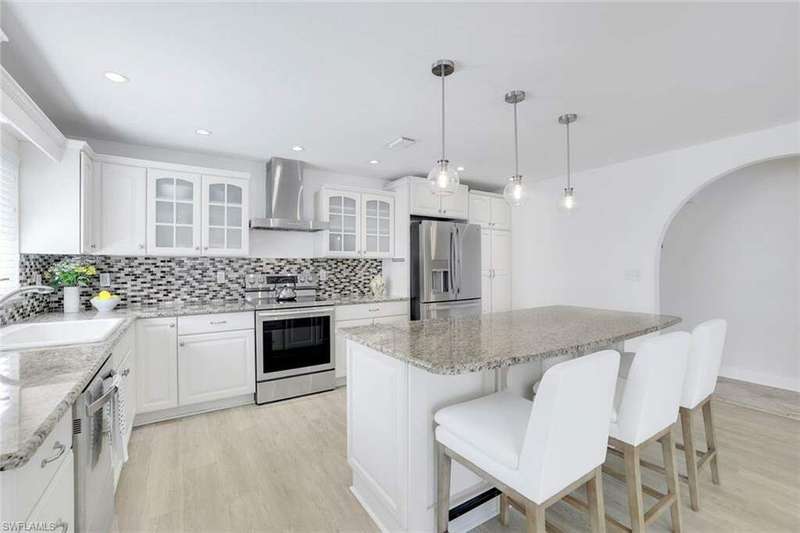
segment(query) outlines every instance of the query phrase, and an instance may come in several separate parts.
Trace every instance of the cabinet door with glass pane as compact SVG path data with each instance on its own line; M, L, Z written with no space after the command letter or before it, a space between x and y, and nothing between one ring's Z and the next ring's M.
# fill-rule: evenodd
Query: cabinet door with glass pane
M248 188L249 184L247 180L243 179L208 176L203 176L203 192L202 243L204 255L245 255L249 254L248 233Z
M161 255L199 255L201 238L201 176L194 174L156 169L148 169L147 249L148 254Z
M393 253L394 215L394 199L389 196L365 193L361 195L363 228L361 249L365 257L391 257Z
M361 209L359 193L332 191L326 191L326 213L330 228L328 234L328 256L356 257L361 255L360 221Z

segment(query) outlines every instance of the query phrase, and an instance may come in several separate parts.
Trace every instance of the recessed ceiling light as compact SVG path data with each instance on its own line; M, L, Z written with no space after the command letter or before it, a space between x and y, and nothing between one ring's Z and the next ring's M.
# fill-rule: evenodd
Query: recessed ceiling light
M380 163L380 161L378 160L373 160L375 159L371 160L368 162L372 165L376 165Z
M457 171L462 172L466 169L462 166L458 166L456 169Z
M124 83L129 81L129 78L121 74L114 72L107 72L103 75L109 80L116 83Z
M291 148L294 151L299 152L304 150L304 147L299 145L296 145Z
M200 128L202 129L197 129L195 132L196 134L206 136L211 135L212 132L210 130L204 129Z

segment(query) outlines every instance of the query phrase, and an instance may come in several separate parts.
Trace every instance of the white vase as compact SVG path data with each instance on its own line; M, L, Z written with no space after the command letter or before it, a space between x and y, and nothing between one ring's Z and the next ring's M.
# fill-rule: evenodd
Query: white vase
M63 287L64 299L64 313L76 313L80 311L80 287Z

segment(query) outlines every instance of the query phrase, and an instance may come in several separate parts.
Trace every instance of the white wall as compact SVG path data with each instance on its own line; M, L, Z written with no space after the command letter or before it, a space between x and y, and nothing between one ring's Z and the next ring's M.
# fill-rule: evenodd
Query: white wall
M664 239L661 260L661 312L680 316L685 320L681 328L690 328L707 319L718 317L726 318L729 324L721 375L800 391L800 340L798 331L800 232L797 221L800 216L800 158L789 158L753 165L723 177L698 193L675 217Z
M578 173L574 177L574 185L579 205L577 211L566 216L557 210L558 197L564 185L561 177L532 183L531 199L527 207L512 210L512 271L513 307L519 308L560 303L655 313L658 309L658 271L660 243L672 218L686 201L704 186L718 177L755 162L783 156L800 154L800 122L785 125ZM574 144L574 159L579 159L580 145Z
M251 198L250 207L251 217L264 217L266 204L265 189L266 160L257 160L191 152L90 139L89 143L97 153L215 168L248 172L251 176L250 192ZM254 257L314 257L314 239L319 238L319 234L314 233L250 230L250 255ZM306 217L313 218L315 214L315 194L322 185L342 185L381 189L387 181L373 178L339 174L313 168L309 166L305 172L306 185L304 192L304 213Z

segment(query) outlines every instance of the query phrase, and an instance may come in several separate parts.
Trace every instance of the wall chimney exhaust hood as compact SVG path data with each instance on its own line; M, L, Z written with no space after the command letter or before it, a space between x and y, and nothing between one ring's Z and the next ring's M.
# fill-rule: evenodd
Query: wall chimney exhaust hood
M330 224L317 220L303 219L303 210L304 202L303 197L304 187L303 162L295 160L280 158L273 158L268 161L266 169L266 217L250 219L250 227L254 229L315 232L328 229Z

